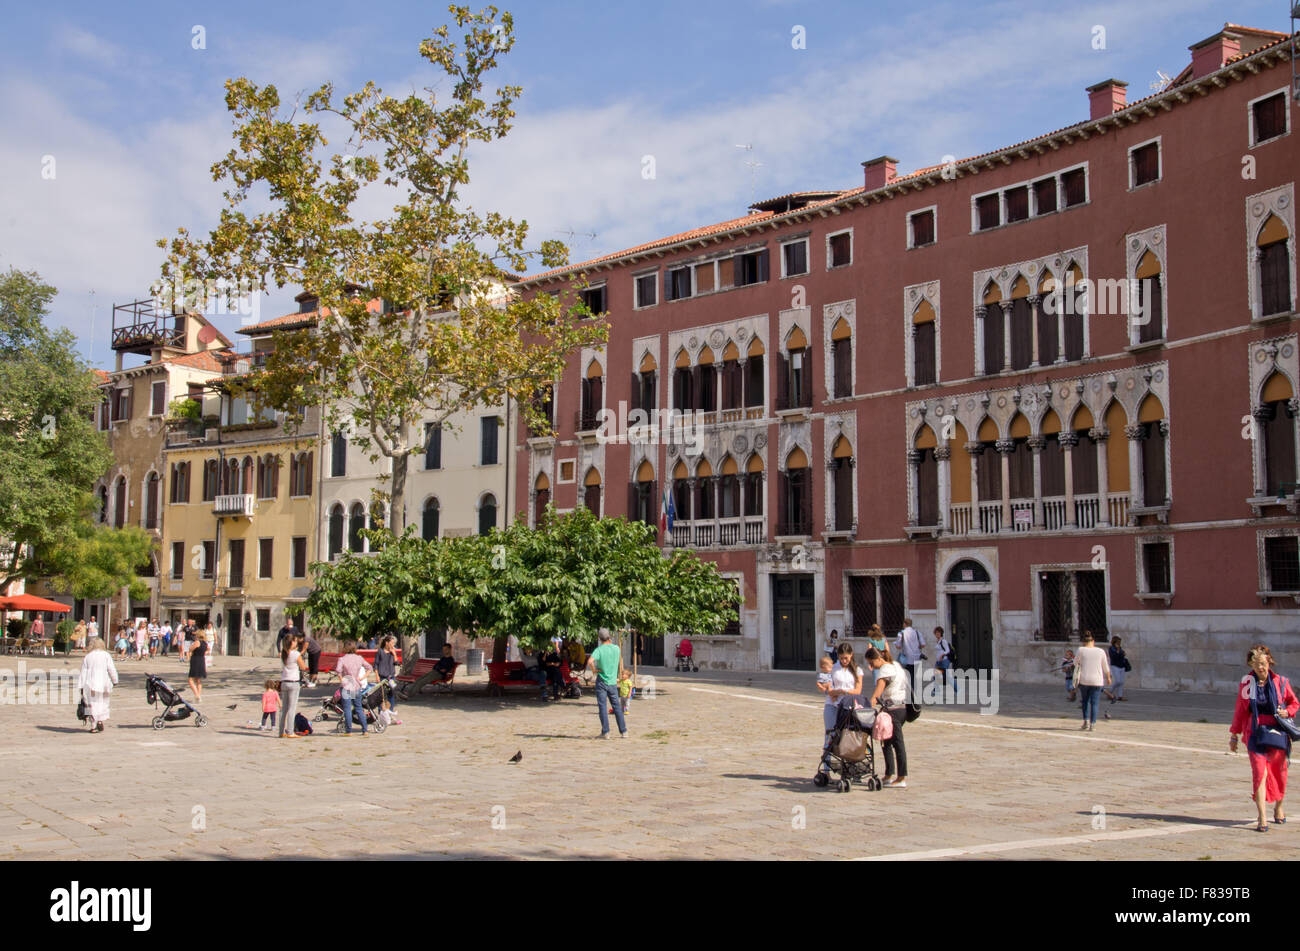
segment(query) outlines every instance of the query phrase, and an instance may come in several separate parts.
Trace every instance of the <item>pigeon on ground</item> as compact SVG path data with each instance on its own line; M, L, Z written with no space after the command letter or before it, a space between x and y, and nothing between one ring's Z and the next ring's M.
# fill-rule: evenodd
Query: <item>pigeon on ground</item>
M227 707L228 710L235 710L237 706L237 704L232 704Z
M514 756L510 758L509 763L519 763L522 759L522 750L519 750Z

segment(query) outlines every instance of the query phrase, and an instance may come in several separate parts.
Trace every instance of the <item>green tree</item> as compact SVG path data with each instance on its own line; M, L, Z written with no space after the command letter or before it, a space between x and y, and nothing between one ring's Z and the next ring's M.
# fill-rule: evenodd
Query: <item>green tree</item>
M34 580L64 571L79 572L113 564L113 551L133 557L139 546L107 530L96 530L91 518L98 507L91 488L113 461L106 442L92 422L102 397L96 377L75 352L75 337L67 330L51 330L47 325L48 307L57 292L35 274L10 269L0 280L0 474L0 587L19 579ZM135 581L134 568L146 561L147 557L139 557L114 575L119 589ZM89 559L85 566L77 564L77 558Z
M602 519L582 508L559 517L551 508L539 529L520 523L484 536L423 541L411 533L388 544L376 556L343 555L338 562L313 565L316 586L307 603L315 622L360 638L391 630L409 637L442 625L476 637L517 638L523 646L541 648L555 635L593 645L601 628L633 628L650 637L677 632L716 633L736 617L736 583L719 575L715 566L686 551L666 557L655 547L651 527L619 517Z
M525 300L505 289L534 259L549 267L564 264L568 250L557 240L529 249L527 223L467 206L460 193L469 180L469 149L506 136L521 88L505 84L485 99L485 78L514 44L512 16L491 6L479 13L452 5L456 36L444 24L418 47L446 91L443 99L433 86L400 99L383 95L373 82L340 99L329 84L287 107L274 86L259 87L243 77L226 82L226 104L235 121L235 147L211 168L215 180L229 183L219 225L205 240L194 240L185 229L160 245L170 252L161 272L166 283L199 279L243 287L300 285L319 297L319 315L309 329L277 333L265 368L233 383L300 421L303 406L324 405L327 423L369 453L371 460L388 459L389 527L395 537L404 533L407 460L424 447L422 421L447 422L473 407L516 401L528 422L540 425L535 396L560 375L570 352L605 342L608 328L579 303L544 294ZM357 203L377 195L395 201L390 216L369 221L358 218ZM344 150L330 152L320 122L343 130Z

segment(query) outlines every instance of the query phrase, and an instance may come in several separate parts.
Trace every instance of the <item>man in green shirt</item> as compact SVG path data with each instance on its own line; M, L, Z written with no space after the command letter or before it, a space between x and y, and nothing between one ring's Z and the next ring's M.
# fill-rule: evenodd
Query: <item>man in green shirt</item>
M609 724L607 706L613 706L621 737L626 737L627 730L617 686L618 676L621 665L621 653L619 648L612 643L612 638L608 631L602 631L599 637L600 643L588 660L587 669L596 672L596 698L602 731L599 737L606 740L609 736Z

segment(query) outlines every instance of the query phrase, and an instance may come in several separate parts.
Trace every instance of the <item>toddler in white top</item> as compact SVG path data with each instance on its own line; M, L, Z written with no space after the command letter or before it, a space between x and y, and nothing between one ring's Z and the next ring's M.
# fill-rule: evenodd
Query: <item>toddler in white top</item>
M820 661L817 683L818 690L827 694L832 687L832 662L829 656L823 656Z

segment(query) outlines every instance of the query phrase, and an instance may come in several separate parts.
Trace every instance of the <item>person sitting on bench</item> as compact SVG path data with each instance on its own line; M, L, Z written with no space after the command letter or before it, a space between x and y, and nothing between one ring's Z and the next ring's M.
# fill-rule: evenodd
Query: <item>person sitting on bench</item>
M562 660L557 646L553 646L543 654L541 660L551 691L552 700L556 701L560 700L564 682L561 667ZM545 688L543 688L543 698L545 698Z
M532 650L521 650L521 661L523 666L521 679L533 681L539 685L543 701L546 696L547 675L536 652Z
M442 682L449 682L453 677L456 666L456 662L454 659L452 647L449 643L443 643L441 650L441 656L434 665L434 669L438 671L441 676Z

